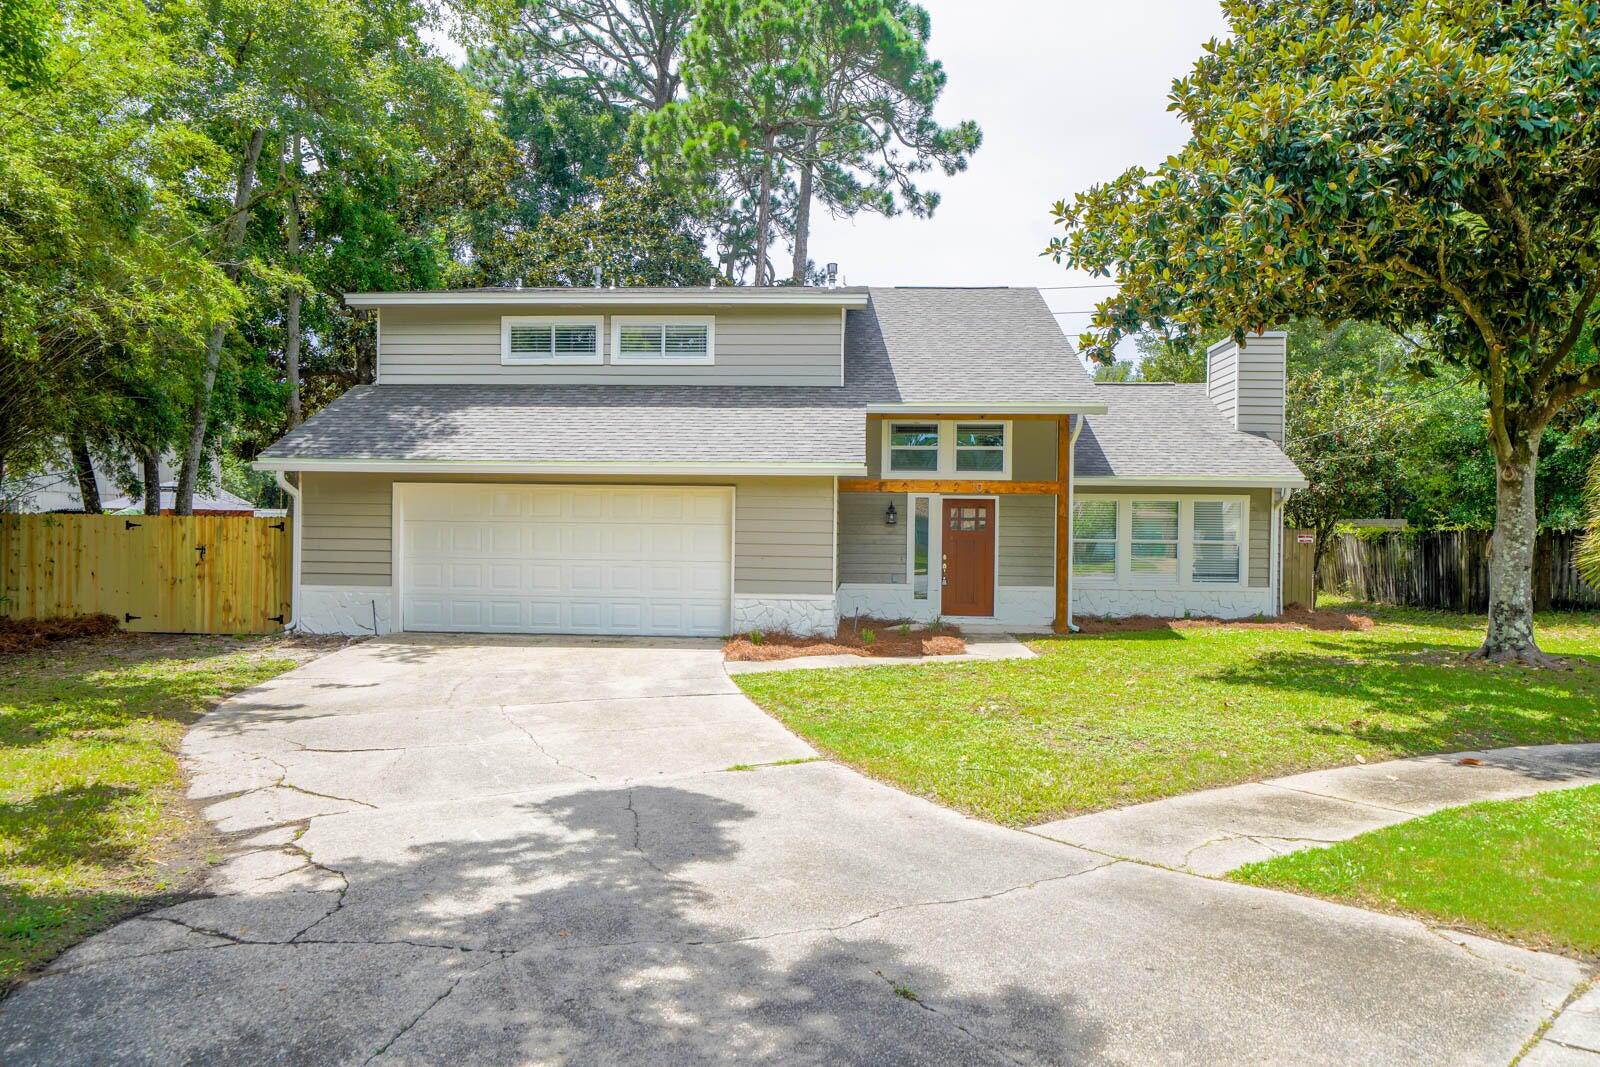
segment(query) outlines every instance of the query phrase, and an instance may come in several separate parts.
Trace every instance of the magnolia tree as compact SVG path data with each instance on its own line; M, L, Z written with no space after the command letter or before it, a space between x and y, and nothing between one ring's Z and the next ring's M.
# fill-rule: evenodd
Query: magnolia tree
M1588 0L1310 0L1291 6L1224 0L1232 35L1210 44L1190 75L1174 84L1172 106L1192 130L1186 146L1153 171L1135 168L1054 208L1065 233L1047 249L1059 262L1122 282L1118 294L1100 305L1083 343L1087 351L1107 362L1120 338L1154 326L1192 335L1222 326L1240 335L1300 317L1368 320L1428 342L1414 358L1423 374L1445 364L1481 384L1498 477L1488 633L1476 656L1500 662L1548 663L1535 643L1531 573L1535 535L1534 476L1541 431L1563 407L1600 386L1600 367L1587 340L1600 280L1600 7Z

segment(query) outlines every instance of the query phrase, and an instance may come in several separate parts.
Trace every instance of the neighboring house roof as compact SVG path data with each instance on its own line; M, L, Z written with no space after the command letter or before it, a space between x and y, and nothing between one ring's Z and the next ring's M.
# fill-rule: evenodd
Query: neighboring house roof
M1195 481L1269 485L1304 486L1306 480L1291 460L1269 439L1238 431L1207 396L1206 386L1197 384L1098 384L1096 394L1107 402L1106 414L1088 416L1075 448L1074 474L1078 480L1114 479L1173 484Z
M253 503L223 489L219 488L208 492L196 490L192 500L192 511L196 514L220 512L233 513L254 513L257 506ZM102 505L107 512L134 514L143 513L143 497L131 498L124 494L118 493L103 498ZM160 506L163 512L174 509L176 500L176 483L170 483L161 485Z

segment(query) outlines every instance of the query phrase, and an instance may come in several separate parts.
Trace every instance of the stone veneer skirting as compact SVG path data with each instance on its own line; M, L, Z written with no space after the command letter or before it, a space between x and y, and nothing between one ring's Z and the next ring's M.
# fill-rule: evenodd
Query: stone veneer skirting
M1274 614L1271 589L1261 588L1214 590L1158 590L1097 587L1085 582L1078 582L1072 592L1074 615L1081 617L1122 617L1139 615L1164 618L1201 617L1227 619L1241 619Z
M933 600L916 600L907 584L843 584L838 589L838 610L841 618L855 616L894 620L907 619L918 622L930 622L940 614ZM996 589L994 624L1029 629L1049 628L1054 620L1054 588L1047 586L1027 587L1001 586Z
M394 632L391 589L386 586L356 586L302 585L296 631L314 634L342 634L356 636L369 636Z
M837 630L838 620L835 597L823 595L773 595L767 596L735 595L733 628L738 634L754 630L773 633L788 633L800 636L831 635Z

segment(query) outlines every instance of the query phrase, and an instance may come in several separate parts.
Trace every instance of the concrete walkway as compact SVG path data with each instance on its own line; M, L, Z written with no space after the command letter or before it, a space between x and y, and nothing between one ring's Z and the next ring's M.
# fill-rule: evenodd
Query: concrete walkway
M83 943L0 1004L0 1064L327 1064L768 1063L973 1064L1148 1063L1507 1064L1587 980L1580 963L1321 901L1163 870L968 819L823 760L747 701L729 681L713 643L414 638L373 640L328 656L226 703L192 730L184 747L196 799L228 840L210 896L142 915Z
M1423 757L1312 772L1245 785L1200 792L1054 822L1033 828L1038 835L1106 854L1205 875L1221 874L1249 862L1332 843L1447 808L1485 800L1515 799L1549 790L1600 783L1600 744L1511 748Z

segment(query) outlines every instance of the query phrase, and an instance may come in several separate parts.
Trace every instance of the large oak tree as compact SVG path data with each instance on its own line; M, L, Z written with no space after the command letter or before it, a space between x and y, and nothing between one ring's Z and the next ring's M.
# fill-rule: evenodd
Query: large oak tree
M1417 369L1449 365L1480 383L1498 478L1488 629L1479 657L1535 664L1549 662L1535 644L1531 576L1535 533L1534 476L1542 431L1564 407L1600 386L1600 367L1587 340L1600 281L1600 6L1588 0L1312 0L1294 6L1225 0L1231 36L1208 43L1205 55L1173 89L1172 106L1192 130L1186 146L1151 172L1138 167L1055 208L1066 233L1048 251L1072 267L1121 280L1119 294L1100 305L1084 344L1093 355L1108 360L1118 339L1151 325L1196 333L1221 326L1240 334L1302 317L1369 320L1427 341Z

